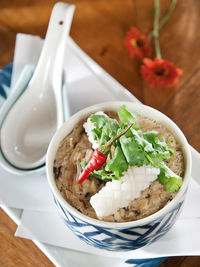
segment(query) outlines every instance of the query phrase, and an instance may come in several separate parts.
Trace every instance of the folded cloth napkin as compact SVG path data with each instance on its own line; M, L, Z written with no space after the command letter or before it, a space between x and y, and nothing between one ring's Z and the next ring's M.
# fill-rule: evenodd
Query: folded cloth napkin
M167 235L152 245L134 251L122 253L120 252L110 252L90 247L74 236L65 226L59 216L57 216L55 208L45 175L39 175L31 177L18 177L7 172L0 167L0 199L3 204L9 207L14 207L24 209L20 224L15 235L44 242L55 245L73 249L105 256L117 257L126 259L135 258L133 259L160 257L180 255L200 255L200 248L198 244L200 233L198 226L200 222L200 212L198 205L200 198L200 185L194 180L192 180L184 208L179 220ZM103 82L98 78L101 76L100 69L91 70L79 57L78 53L73 49L73 40L67 51L64 66L67 76L67 90L70 106L70 110L71 114L87 106L102 102L114 100L128 100L127 93L120 97L109 90L105 80ZM18 76L25 64L36 64L42 47L42 39L29 35L17 34L11 88L15 83ZM9 91L10 80L8 78L0 88L0 95L2 103ZM12 65L8 65L9 73L11 73ZM94 74L95 70L99 75L98 77ZM138 101L133 96L132 101ZM131 261L128 263L135 263Z

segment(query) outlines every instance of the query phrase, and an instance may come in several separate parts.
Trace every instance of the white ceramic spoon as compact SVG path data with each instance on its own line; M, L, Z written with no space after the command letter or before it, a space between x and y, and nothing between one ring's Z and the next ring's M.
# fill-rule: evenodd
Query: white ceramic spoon
M45 158L48 145L56 129L60 127L64 120L61 87L62 89L62 73L64 54L66 43L71 25L74 11L74 6L59 2L54 6L51 16L43 48L36 68L33 76L25 91L17 101L7 115L3 123L1 130L1 148L4 155L9 162L16 167L22 169L33 169L42 166L45 162Z

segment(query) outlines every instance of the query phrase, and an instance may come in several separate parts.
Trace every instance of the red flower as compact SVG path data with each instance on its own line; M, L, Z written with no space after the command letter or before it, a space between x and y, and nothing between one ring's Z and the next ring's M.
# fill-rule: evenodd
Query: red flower
M175 67L175 65L167 60L163 59L156 58L152 60L148 58L144 58L143 61L144 65L142 65L141 69L141 73L144 79L148 82L150 86L155 87L169 87L176 84L178 81L178 76L182 75L182 70L178 68Z
M147 35L143 34L141 34L137 28L133 27L132 26L129 32L127 32L127 35L124 41L124 43L129 53L132 58L136 57L140 59L144 58L146 56L150 56L151 52L151 48L149 44L149 39Z

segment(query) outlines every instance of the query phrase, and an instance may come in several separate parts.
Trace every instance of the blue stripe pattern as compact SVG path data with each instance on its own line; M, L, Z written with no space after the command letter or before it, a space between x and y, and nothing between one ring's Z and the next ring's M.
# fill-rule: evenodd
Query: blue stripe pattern
M95 225L89 223L80 219L72 214L63 207L54 196L54 200L66 225L82 240L88 244L98 248L105 249L111 251L124 251L133 250L141 247L151 243L161 238L164 234L168 232L171 227L174 223L183 203L183 200L178 203L171 211L164 215L160 218L148 224L138 227L121 228L115 229L114 228L102 227Z
M161 258L157 258L141 259L130 259L125 261L125 263L130 264L135 264L132 266L137 267L156 267L160 265L161 263L167 259L167 257L159 257Z
M13 64L11 63L9 64L5 67L3 68L5 69L0 70L0 95L5 101L8 96L7 91L6 93L6 88L10 89L11 77L12 70Z

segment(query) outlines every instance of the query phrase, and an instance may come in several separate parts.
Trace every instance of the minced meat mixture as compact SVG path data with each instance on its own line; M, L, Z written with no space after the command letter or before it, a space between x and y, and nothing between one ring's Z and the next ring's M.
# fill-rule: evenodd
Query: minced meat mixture
M88 139L88 138L84 131L83 124L87 119L87 118L78 123L70 134L62 140L57 151L54 163L54 173L56 184L64 199L79 211L88 216L97 219L96 214L90 203L90 197L98 192L106 183L93 177L90 177L80 184L76 183L80 172L80 162L84 159L88 159L92 152L92 146ZM159 182L155 181L150 184L149 188L144 190L139 198L132 200L127 207L121 208L114 214L103 218L104 221L117 222L124 222L136 220L149 216L162 208L176 195L165 190L163 186ZM178 175L183 177L184 171L184 160L180 145L177 142L171 133L161 124L151 119L144 117L138 117L137 122L143 132L154 130L158 132L160 137L164 137L167 143L170 139L170 147L175 151L175 155L170 158L167 163L168 167ZM113 112L107 112L108 117L117 118L117 114Z

